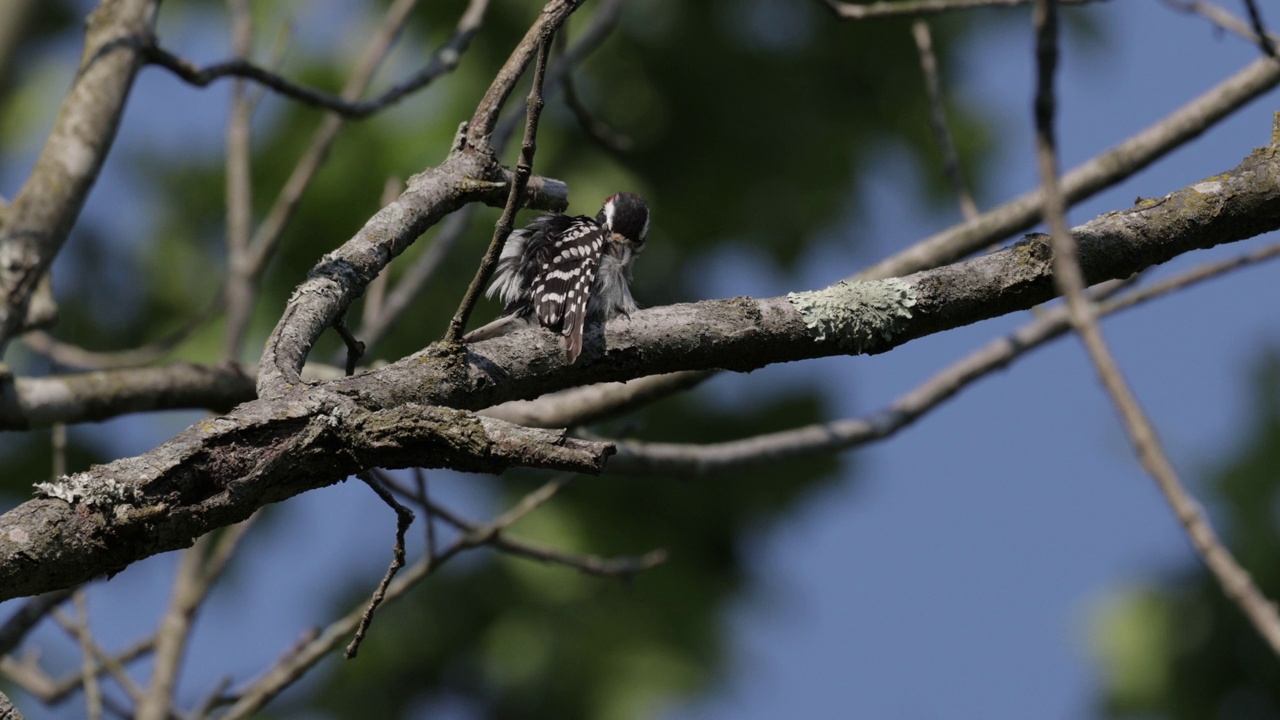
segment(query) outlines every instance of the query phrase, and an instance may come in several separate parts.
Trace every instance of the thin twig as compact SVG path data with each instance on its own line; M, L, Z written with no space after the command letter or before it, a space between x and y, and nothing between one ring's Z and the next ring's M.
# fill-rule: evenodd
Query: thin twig
M360 359L365 355L365 344L355 337L347 325L345 313L334 323L335 330L339 335L347 348L345 367L346 376L352 376Z
M577 93L571 70L567 70L564 76L563 84L564 98L567 105L573 113L579 125L587 135L607 150L614 153L623 154L630 152L634 147L635 143L631 137L615 130L605 122L596 118L580 99Z
M956 195L963 217L968 221L978 216L979 211L962 173L958 154L947 118L940 80L937 59L928 22L918 18L912 24L912 33L918 50L930 112L931 125L942 154L944 172Z
M217 683L209 690L190 712L189 717L195 720L203 720L218 703L233 683L233 679L230 675L221 677Z
M253 228L252 209L253 186L251 172L252 149L251 138L251 120L253 110L245 82L237 78L232 84L232 101L225 134L226 138L226 237L228 268L224 291L228 313L222 363L238 362L243 344L243 329L247 327L253 310L254 280L248 266L248 256ZM227 0L231 16L233 54L238 61L246 62L252 50L253 36L252 12L247 0Z
M51 615L60 628L79 643L88 647L98 665L106 671L129 696L134 703L139 702L143 695L143 691L125 669L123 662L102 649L83 626L56 609ZM82 672L77 675L77 684L82 686L90 680ZM102 703L110 709L109 696L102 695Z
M565 103L573 113L581 129L591 138L608 151L619 154L628 152L635 146L632 138L616 131L606 123L595 117L580 99L574 82L572 65L565 63L561 82ZM561 34L557 40L557 53L563 58L566 54L566 44L567 34Z
M1207 20L1217 28L1256 44L1261 44L1261 38L1256 34L1248 23L1221 7L1211 2L1206 2L1202 0L1162 0L1163 4L1180 12L1196 14ZM1268 35L1266 39L1274 45L1276 38L1272 35Z
M1267 56L1276 57L1276 47L1265 27L1261 14L1255 0L1244 0L1244 1L1253 31L1256 36L1260 47Z
M393 548L393 560L371 597L361 618L354 636L345 650L345 658L350 659L355 658L377 608L383 602L388 587L395 576L405 564L405 536L414 519L414 515L412 511L397 501L375 476L367 472L356 474L370 488L395 512L397 519L396 539Z
M254 713L284 689L295 682L334 648L357 627L365 612L362 604L328 626L312 640L274 665L261 677L244 690L224 716L222 720L238 720ZM395 599L441 568L451 559L464 551L488 544L514 522L550 499L567 481L562 478L550 482L527 496L509 511L493 522L464 533L436 555L424 557L401 573L387 588L384 601ZM433 511L443 520L460 528L470 524L446 509L432 503ZM622 568L624 575L641 563L614 562L613 566ZM651 555L644 556L652 563L657 556ZM607 567L611 561L606 560L602 563ZM393 481L387 485L394 488Z
M94 655L92 637L90 633L85 593L82 589L76 591L73 597L75 612L75 621L81 629L79 637L82 656L81 671L84 679L83 683L87 717L91 720L100 720L102 716L102 691L97 679L97 664Z
M546 563L567 567L591 576L618 578L627 581L639 573L666 563L669 559L669 553L661 548L649 551L637 557L622 557L606 558L590 554L570 553L536 544L529 541L504 536L497 537L490 543L497 549L513 555Z
M178 676L182 667L195 613L208 588L203 581L203 556L207 552L212 536L206 535L197 539L192 546L182 553L174 580L171 601L158 626L152 674L149 685L137 708L136 716L140 720L167 720L171 712Z
M61 367L79 370L106 370L145 366L157 361L170 353L221 313L225 303L221 292L211 303L183 326L156 341L131 349L116 351L94 351L56 339L46 331L36 330L23 334L20 341L32 352L47 358Z
M15 662L12 658L0 656L0 672L32 694L45 704L51 706L59 704L74 693L83 685L84 679L83 673L78 670L61 679L53 679L31 664ZM108 668L117 667L123 672L124 665L149 653L154 648L154 638L148 638L137 642L119 653L105 658L95 654L98 675L108 672Z
M7 655L17 647L34 626L56 607L72 595L74 588L49 592L29 599L0 626L0 656Z
M842 2L838 0L821 0L838 18L849 20L860 20L930 15L983 8L1009 8L1027 5L1033 0L904 0L861 3ZM1066 4L1086 4L1094 0L1061 0Z
M543 34L540 38L530 92L528 97L525 134L506 205L495 227L493 238L478 270L450 323L445 338L446 343L459 343L468 319L485 285L496 267L502 248L513 229L515 215L521 205L525 188L531 175L535 151L538 123L544 103L542 96L542 90L547 60L556 28L552 25L545 25Z
M341 114L329 113L320 124L255 234L248 266L250 275L255 279L261 275L298 207L302 197L315 177L345 121ZM369 84L375 71L387 53L393 40L405 23L418 0L396 0L388 10L380 28L371 39L342 93L344 98L357 98ZM450 38L434 52L430 63L449 71L453 68L479 30L489 4L488 0L470 0Z
M519 520L546 503L571 482L573 476L565 476L550 481L522 498L515 506L490 523L484 524L468 520L448 509L424 498L422 504L465 535L459 540L469 547L487 545L510 554L547 563L562 565L590 575L628 579L638 573L666 562L669 554L663 549L652 550L638 557L602 558L594 555L571 553L510 536L505 532Z
M1074 204L1131 176L1231 114L1237 109L1280 83L1280 64L1269 58L1261 58L1146 129L1069 171L1061 180L1067 203ZM942 231L856 274L858 280L898 277L945 264L1030 228L1043 218L1044 201L1042 189L1036 188L975 218Z
M544 97L562 84L572 69L599 48L617 26L622 10L623 0L603 0L597 3L588 26L563 53L551 62L544 85ZM491 143L496 153L500 155L526 115L525 103L520 102L507 109L497 125L492 138Z
M425 512L425 550L427 558L434 558L437 551L437 540L435 522L435 514L429 501L428 482L425 470L416 467L412 470L419 501Z
M385 334L437 274L451 252L467 233L475 216L476 205L468 205L449 216L434 234L430 244L397 281L376 316L366 319L361 328L361 336L370 348L382 339ZM386 276L385 271L379 278Z
M1052 233L1054 280L1065 299L1074 328L1080 336L1100 378L1119 415L1142 466L1151 475L1185 529L1192 544L1227 595L1242 611L1275 652L1280 655L1280 614L1220 540L1200 506L1183 485L1166 454L1151 423L1124 378L1101 333L1093 304L1084 293L1085 281L1077 257L1076 244L1065 219L1066 201L1059 186L1057 152L1054 140L1054 77L1057 60L1057 10L1055 0L1037 0L1035 15L1037 30L1037 85L1035 107L1037 152L1045 201L1045 215Z
M383 314L384 304L390 273L385 269L370 283L366 292L361 315L361 333L378 317ZM396 200L404 187L403 180L397 176L391 176L386 179L380 199L380 207L386 207ZM372 344L366 337L366 348Z
M418 72L374 98L362 101L351 99L347 92L336 95L301 86L267 69L241 58L234 59L201 67L157 45L144 47L145 58L148 63L168 69L185 82L202 88L223 77L233 77L254 81L282 95L348 119L364 119L391 106L455 69L471 36L460 42L456 38L436 52Z

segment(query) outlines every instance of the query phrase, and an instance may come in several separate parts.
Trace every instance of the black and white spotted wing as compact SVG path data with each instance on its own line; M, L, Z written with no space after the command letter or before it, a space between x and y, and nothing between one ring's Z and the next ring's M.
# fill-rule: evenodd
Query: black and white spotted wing
M571 365L582 351L584 329L592 287L599 266L605 238L600 227L588 218L575 218L563 231L553 236L550 251L542 259L533 287L533 298L535 313L540 324L562 334L568 361Z

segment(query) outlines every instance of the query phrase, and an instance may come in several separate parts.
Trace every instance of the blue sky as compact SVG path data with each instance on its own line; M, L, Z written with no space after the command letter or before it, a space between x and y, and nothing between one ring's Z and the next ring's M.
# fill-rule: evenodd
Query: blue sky
M857 453L858 477L808 499L798 512L750 540L758 589L731 612L735 656L731 674L710 696L667 709L672 720L764 719L784 716L1048 718L1088 716L1100 683L1087 639L1091 614L1113 592L1154 578L1159 570L1195 561L1189 546L1150 479L1141 472L1076 340L1067 338L1027 356L1009 369L985 379L899 436ZM243 679L273 661L307 624L329 620L323 594L334 572L363 572L373 584L384 569L392 525L388 510L362 487L347 484L297 498L278 510L281 521L250 536L244 564L212 599L194 635L193 662L182 685L191 698L229 672ZM1239 314L1239 298L1267 295L1280 269L1264 265L1105 321L1106 335L1185 478L1195 487L1200 470L1231 450L1247 400L1250 362L1280 335L1280 316ZM1117 0L1087 9L1105 31L1101 46L1069 42L1064 49L1059 108L1063 167L1070 168L1156 121L1256 58L1257 49L1153 0ZM986 209L1035 185L1030 119L1032 31L1023 14L986 14L977 20L997 29L977 34L954 93L966 95L999 119L1004 146L981 205ZM858 415L876 409L987 340L1028 320L1019 314L921 340L879 357L826 359L716 380L710 395L727 399L746 383L824 378L833 390L836 416ZM801 288L820 287L955 221L915 205L915 171L890 149L854 226L876 242L853 251L833 241L815 250L805 264ZM1073 225L1131 204L1135 196L1158 196L1232 167L1254 147L1268 142L1276 95L1272 93L1141 175L1069 212ZM176 555L148 559L89 594L102 641L118 647L147 631L166 604ZM188 424L192 415L125 419L91 429L122 453L142 452ZM728 262L709 295L774 294L794 289L795 278L768 277L744 262ZM1240 252L1267 239L1181 257L1159 274ZM481 516L488 506L468 481L450 487L455 503ZM143 113L164 84L144 75L137 105ZM296 532L313 539L305 563L282 541ZM94 193L87 214L109 218L108 193ZM76 717L80 708L52 715L26 702L27 717Z
M884 717L1045 718L1089 716L1101 685L1088 638L1091 616L1112 593L1196 560L1172 514L1131 453L1077 341L1070 337L1034 353L971 388L906 432L857 454L858 479L821 496L757 540L758 568L768 587L733 614L740 652L734 675L714 697L671 711L670 718ZM1267 296L1280 270L1264 265L1106 321L1104 331L1184 477L1194 488L1213 459L1230 453L1247 401L1251 360L1278 337L1280 317L1239 314L1239 298ZM1102 46L1066 43L1060 76L1059 133L1063 168L1070 168L1149 125L1255 59L1257 49L1154 1L1125 0L1088 8L1106 38ZM983 33L965 55L966 74L952 91L975 97L1001 121L1006 145L982 208L1034 187L1036 176L1031 130L1032 27L1016 20L995 23L998 35ZM1017 314L922 340L883 356L808 362L800 372L854 380L843 387L840 413L853 416L875 410L995 335L1028 321ZM1268 143L1275 98L1272 92L1174 155L1068 213L1073 225L1131 205L1135 196L1159 196L1236 165L1253 147ZM911 203L912 169L892 158L866 204L876 216L859 220L877 240L874 257L827 248L811 263L814 287L837 279L850 264L870 262L946 226L956 218L929 217ZM1157 271L1162 275L1267 242L1261 237L1240 245L1191 254Z

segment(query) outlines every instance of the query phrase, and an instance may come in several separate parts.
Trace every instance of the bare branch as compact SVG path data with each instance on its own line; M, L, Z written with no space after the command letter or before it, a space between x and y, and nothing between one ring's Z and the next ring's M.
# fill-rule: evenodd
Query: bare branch
M307 146L245 251L233 256L228 279L228 299L226 353L232 357L238 357L246 335L257 295L258 282L307 189L319 170L345 121L339 114L328 113L314 132ZM380 26L369 40L342 92L344 99L355 100L365 91L418 0L396 0L388 8ZM479 29L488 0L471 0L449 40L433 54L429 65L451 59L455 63Z
M369 487L395 512L397 519L397 527L392 562L371 597L362 615L354 636L344 652L346 659L354 659L372 621L373 615L377 608L383 602L388 587L396 575L405 566L405 536L414 519L413 511L398 502L373 474L365 472L356 475Z
M1038 78L1035 108L1038 158L1045 202L1044 212L1052 232L1054 281L1065 298L1073 325L1082 340L1100 378L1117 411L1143 468L1151 475L1185 529L1192 544L1227 596L1235 602L1276 654L1280 654L1280 614L1220 540L1198 502L1187 491L1168 458L1151 423L1128 384L1101 334L1092 302L1085 296L1086 275L1077 256L1077 240L1073 237L1065 219L1066 203L1059 185L1057 154L1053 133L1054 111L1053 82L1057 59L1057 9L1055 0L1036 0Z
M372 347L380 341L387 331L435 276L450 252L454 249L470 227L474 214L474 206L467 206L449 216L439 227L427 248L401 276L376 315L365 318L359 334L368 347ZM387 277L384 272L379 278Z
M238 361L242 345L243 333L252 311L254 293L252 285L254 279L247 264L252 234L252 159L251 124L253 105L244 82L238 79L232 84L232 102L226 130L226 240L229 271L225 280L224 296L228 299L227 338L221 359L224 364ZM247 0L227 0L231 12L233 53L240 60L248 58L252 49L253 32L252 13Z
M1220 29L1257 44L1261 47L1268 44L1274 47L1276 40L1275 35L1269 34L1265 37L1258 35L1255 31L1258 26L1252 26L1216 4L1202 0L1163 0L1164 4L1181 12L1197 14L1206 19Z
M62 679L54 680L29 663L19 663L8 657L0 656L0 672L47 705L55 705L64 701L84 684L84 675L78 671ZM105 656L101 653L95 654L98 676L106 673L108 667L120 669L118 675L127 675L123 669L124 665L149 653L154 647L154 640L149 638L135 643L121 652L112 656ZM141 690L134 685L131 689L137 692L133 697L141 697Z
M389 410L371 411L337 394L314 388L270 402L247 403L226 416L201 422L145 455L116 461L41 487L50 498L30 501L0 516L0 600L75 584L156 553L183 547L212 529L245 519L260 506L339 481L367 467L449 467L464 471L497 472L514 465L598 474L614 448L608 443L580 441L554 431L525 428L456 410L410 404Z
M589 25L566 50L551 62L545 83L547 93L565 83L573 69L598 48L616 27L622 9L622 0L601 0L596 5ZM525 115L527 110L520 103L506 110L493 133L492 146L499 155Z
M294 683L330 652L357 627L366 612L361 605L331 624L297 649L289 653L241 693L237 700L222 719L233 720L250 716L283 690ZM451 559L462 552L484 544L482 540L499 534L504 527L499 520L458 538L439 554L429 553L402 574L386 589L385 600L393 600L434 573ZM508 523L545 502L563 485L563 481L552 481L520 501L517 506L503 515ZM452 513L444 512L449 521L454 522ZM438 507L428 506L439 515L442 511Z
M1262 58L1155 124L1067 173L1062 179L1063 194L1069 206L1125 179L1204 131L1242 106L1280 83L1280 64L1268 58ZM979 216L934 235L893 256L859 272L855 279L873 279L899 276L947 263L1030 228L1043 218L1043 193L1037 188Z
M698 385L712 375L707 371L685 371L638 378L621 383L608 383L572 388L531 400L510 401L481 411L481 415L498 418L529 427L557 428L591 424L627 414L638 408Z
M135 702L141 699L143 693L124 667L123 662L104 651L93 638L86 626L72 620L59 611L55 609L51 615L62 630L91 652L96 663L102 670L109 674L129 696ZM96 682L97 676L89 677L83 670L74 677L78 686L86 686L92 682ZM108 698L104 696L101 701L110 708ZM124 717L132 713L122 713Z
M113 0L102 2L89 18L81 63L72 86L66 96L51 133L31 173L9 209L6 222L0 229L0 308L0 353L23 328L32 294L60 250L109 151L136 73L142 62L142 49L151 39L159 0Z
M524 137L514 177L504 209L496 224L491 242L475 275L449 325L444 340L449 343L459 343L470 315L485 285L496 267L504 245L513 229L515 215L522 203L524 191L532 172L532 165L536 149L536 139L539 119L544 105L542 90L547 61L556 28L552 26L544 26L544 33L538 37L540 44L537 54L531 87L527 102L527 116Z
M158 410L195 408L225 410L255 397L253 374L239 367L214 367L175 363L161 367L103 371L36 378L0 377L0 429L28 429L60 422L69 424L104 419L130 413Z
M97 663L94 654L94 645L90 631L86 600L83 589L74 592L75 621L80 629L79 635L82 657L81 671L84 679L83 683L87 717L91 720L100 720L102 716L102 697L101 688L97 680Z
M203 571L204 557L211 542L211 535L198 538L183 554L176 573L170 603L157 628L152 674L147 690L141 699L136 710L138 720L167 720L171 713L174 693L196 612L206 596L209 588Z
M546 38L550 37L582 3L582 0L550 0L542 9L539 15L498 73L478 105L468 125L466 143L472 148L479 150L489 148L498 117L507 98Z
M47 358L61 368L85 370L105 370L125 368L134 368L150 364L167 355L192 336L222 311L224 303L221 294L204 310L188 321L186 325L155 341L139 347L116 351L93 351L56 339L47 332L35 330L25 333L20 341L32 352Z
M839 0L821 0L837 18L848 20L862 20L901 17L913 17L984 8L1009 8L1029 5L1034 0L904 0L861 3L843 2ZM1094 0L1061 0L1066 4L1086 4Z
M1255 0L1244 0L1252 28L1260 47L1265 54L1271 57L1276 57L1276 50L1275 45L1266 29L1259 9Z
M334 95L302 86L240 57L202 68L156 45L145 47L147 62L167 69L186 82L202 88L223 77L235 77L254 81L282 95L311 106L326 110L345 119L365 119L397 103L455 69L479 26L488 0L476 0L468 10L458 33L432 55L424 67L407 79L389 89L378 97L362 101L354 100L349 92Z
M593 576L630 578L636 574L666 562L668 555L665 550L654 550L637 557L602 558L597 556L567 552L509 536L505 531L517 521L543 505L558 493L569 482L567 478L550 482L526 496L510 510L494 521L486 525L468 520L436 504L425 501L425 505L451 525L466 533L461 541L469 547L488 545L497 550L528 559L565 566Z
M561 433L528 429L448 408L477 409L587 383L626 380L655 373L718 368L747 370L786 360L885 351L916 338L1036 305L1055 295L1050 249L1042 239L1030 238L1009 249L896 280L846 285L781 298L711 301L643 310L590 331L583 358L569 368L554 335L534 328L465 347L465 353L437 346L376 371L297 389L242 405L226 416L200 423L147 454L94 468L47 490L81 500L74 507L58 500L33 500L0 517L0 599L77 583L156 552L180 547L206 531L245 518L259 506L328 484L366 467L446 466L461 470L496 471L515 465L598 473L612 446L569 439ZM1252 153L1238 168L1126 211L1108 213L1076 229L1082 263L1089 283L1125 276L1193 249L1236 241L1280 226L1280 160L1268 150ZM354 261L378 264L357 254Z
M630 440L614 440L618 453L609 463L609 472L690 475L696 476L846 450L891 437L983 377L1007 367L1020 356L1066 334L1072 327L1065 305L1043 310L1034 320L1006 336L994 340L947 367L880 410L860 418L838 420L720 443L660 443ZM1124 281L1111 281L1095 287L1091 297L1100 302L1096 310L1100 318L1235 270L1280 256L1280 242L1219 262L1208 264L1104 302L1103 298L1122 288Z
M73 589L63 589L50 592L28 600L0 627L0 656L7 655L18 646L30 631L52 610L71 596Z
M1199 15L1207 20L1220 29L1252 42L1259 42L1258 38L1247 23L1214 3L1200 0L1161 0L1167 6L1185 13L1191 13Z
M979 211L961 171L958 154L947 119L936 57L933 48L932 36L928 23L920 18L912 23L912 32L920 58L930 110L930 121L942 155L944 172L957 197L963 217L968 221L978 217Z
M306 282L299 286L267 344L261 361L258 388L260 396L280 395L299 382L299 372L317 337L338 319L385 265L443 217L470 202L505 202L514 178L498 166L489 143L496 117L510 91L547 33L559 27L581 0L551 0L501 69L477 109L471 123L462 127L446 162L411 178L408 189L398 200L374 215L359 233L315 267ZM567 204L567 189L561 184L530 177L526 190L527 207L562 210Z

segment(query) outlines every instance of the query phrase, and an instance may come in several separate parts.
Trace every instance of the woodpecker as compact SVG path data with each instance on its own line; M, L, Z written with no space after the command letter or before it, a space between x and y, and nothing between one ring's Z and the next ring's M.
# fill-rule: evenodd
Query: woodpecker
M619 193L608 198L595 218L548 213L534 219L526 228L511 233L504 246L487 297L497 295L504 304L503 316L463 336L466 343L502 335L524 325L536 324L561 334L568 364L573 364L582 351L585 322L602 322L620 314L627 315L639 308L629 289L633 261L644 246L650 218L647 202L637 194Z

